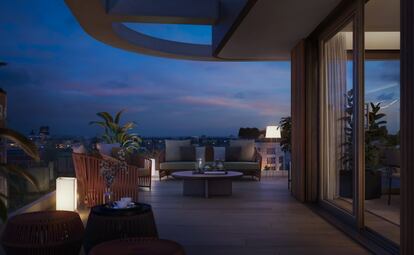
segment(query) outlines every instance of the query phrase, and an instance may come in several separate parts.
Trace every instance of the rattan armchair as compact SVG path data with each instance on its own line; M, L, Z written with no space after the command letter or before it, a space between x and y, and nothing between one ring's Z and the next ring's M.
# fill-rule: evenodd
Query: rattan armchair
M72 153L73 157L74 165L78 186L79 199L86 207L90 207L104 203L103 196L105 189L104 180L100 172L100 166L103 159L99 157L83 154ZM151 188L151 176L150 161L144 158L143 163L143 169L136 166L128 165L128 171L119 171L111 188L114 200L118 200L122 197L132 197L133 201L138 201L138 187L147 187Z

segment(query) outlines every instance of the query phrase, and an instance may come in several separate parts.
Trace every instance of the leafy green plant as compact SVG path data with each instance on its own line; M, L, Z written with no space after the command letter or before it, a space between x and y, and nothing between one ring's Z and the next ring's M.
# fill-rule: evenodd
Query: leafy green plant
M381 108L380 103L375 104L371 102L370 104L370 110L367 117L368 122L365 132L365 166L366 170L374 170L378 167L380 160L380 146L386 143L388 134L385 124L388 123L382 119L386 116L384 113L380 113ZM344 118L345 122L344 132L345 130L345 140L343 144L345 148L344 154L342 158L344 170L352 170L353 154L353 106L354 102L353 91L351 88L346 95L346 106L345 108L346 114Z
M102 127L104 130L104 134L100 137L104 142L112 144L113 143L120 143L121 147L125 149L129 152L137 151L140 147L141 140L138 135L129 132L137 126L134 122L128 122L121 126L120 122L121 116L124 110L120 110L113 118L109 113L105 112L100 112L96 114L103 120L97 121L91 121L89 125L96 125Z
M382 119L386 116L384 113L380 113L381 108L380 103L375 104L371 102L370 107L371 109L368 114L368 127L365 133L365 161L366 169L370 169L373 170L377 168L379 164L380 160L380 150L379 146L386 143L388 134L385 124L388 123Z
M39 153L35 144L30 140L21 134L17 132L10 129L4 128L0 128L0 138L9 140L15 143L27 154L35 160L38 161L40 160ZM0 163L0 175L8 180L8 185L12 186L18 193L19 189L19 185L13 181L12 176L16 176L21 178L27 181L33 185L38 189L38 185L36 179L24 170L16 166L4 163ZM4 194L0 192L0 217L4 222L7 218L7 207L5 201L8 197Z
M343 144L345 148L342 158L343 168L342 170L349 171L351 171L353 167L353 108L354 102L353 89L351 89L344 95L345 97L346 102L345 109L345 116L343 119L345 123L344 130L345 136L345 140Z
M280 142L281 148L283 152L291 152L291 136L292 124L291 117L284 117L283 119L282 117L280 122L281 128L281 138Z

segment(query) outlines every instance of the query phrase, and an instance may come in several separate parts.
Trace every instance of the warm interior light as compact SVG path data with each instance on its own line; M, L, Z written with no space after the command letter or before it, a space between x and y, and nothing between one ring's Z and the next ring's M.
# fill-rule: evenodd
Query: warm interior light
M56 179L56 210L76 211L77 207L77 183L76 178L70 177L60 177Z
M281 138L281 132L279 127L277 126L267 126L266 131L266 136L264 137L269 138Z

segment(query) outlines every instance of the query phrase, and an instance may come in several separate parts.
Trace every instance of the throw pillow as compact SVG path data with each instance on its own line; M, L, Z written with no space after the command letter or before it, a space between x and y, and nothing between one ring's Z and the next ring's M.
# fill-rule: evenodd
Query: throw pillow
M201 158L202 162L206 162L206 147L202 146L204 147L195 147L196 152L196 156L195 157L196 161Z
M255 140L231 140L230 143L230 147L241 147L240 160L238 161L252 161L254 160L255 150Z
M214 147L214 161L218 160L223 161L225 160L225 154L226 148L224 147Z
M196 155L196 151L194 146L184 146L180 147L180 160L183 161L195 162Z
M82 144L75 144L71 146L73 152L79 154L86 154L87 152L87 151L84 145Z
M240 161L241 147L227 147L225 153L227 163L228 162L236 162Z
M98 150L101 155L110 156L112 156L112 149L118 147L120 147L120 143L119 145L118 143L114 144L99 143L96 145Z
M165 140L165 158L166 162L177 161L181 161L180 152L180 147L191 146L191 141L189 140Z

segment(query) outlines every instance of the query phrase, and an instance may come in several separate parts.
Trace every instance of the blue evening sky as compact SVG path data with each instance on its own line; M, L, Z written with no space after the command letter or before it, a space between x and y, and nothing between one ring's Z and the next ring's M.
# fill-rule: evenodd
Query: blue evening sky
M254 127L263 128L267 125L278 122L281 117L290 115L290 66L288 62L215 63L166 59L136 54L111 47L95 40L83 31L62 0L58 1L38 0L34 1L16 0L0 1L0 60L8 62L8 66L0 69L0 86L7 91L9 100L8 117L9 126L27 134L32 129L36 130L42 125L50 125L52 134L67 135L95 135L101 131L97 128L89 126L88 122L96 119L95 113L101 111L115 112L121 109L126 109L125 120L132 120L138 123L137 131L144 136L209 135L226 135L237 134L239 127ZM206 26L127 24L134 29L163 38L206 44L211 42L211 28Z
M42 125L50 126L52 134L63 135L97 135L100 130L87 124L96 119L95 113L101 111L115 112L126 108L125 120L132 120L138 123L137 131L145 136L217 135L221 136L237 134L239 127L254 127L263 128L267 125L277 123L281 117L290 116L290 62L235 62L227 63L174 60L141 55L114 48L97 41L83 31L62 0L58 1L40 0L33 1L19 0L0 1L0 61L9 62L8 66L0 69L0 86L8 92L8 125L26 134ZM399 61L368 61L366 65L366 100L386 105L388 128L392 133L398 132L399 126ZM147 34L167 39L204 44L211 43L211 28L207 26L128 24L132 28Z

